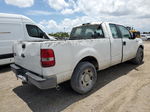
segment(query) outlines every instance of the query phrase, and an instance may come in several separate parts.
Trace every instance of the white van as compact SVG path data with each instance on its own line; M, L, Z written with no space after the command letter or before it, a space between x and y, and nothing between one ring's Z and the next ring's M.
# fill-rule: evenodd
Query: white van
M49 36L40 29L32 20L27 17L20 15L12 14L8 14L0 13L0 65L9 64L14 62L12 47L15 41L33 40L50 39L54 39L54 38Z

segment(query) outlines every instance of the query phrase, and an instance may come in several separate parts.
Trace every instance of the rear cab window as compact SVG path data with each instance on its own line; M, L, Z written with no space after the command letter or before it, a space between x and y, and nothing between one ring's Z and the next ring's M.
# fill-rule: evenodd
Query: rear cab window
M91 39L104 38L104 35L101 25L81 25L83 26L76 27L72 29L70 36L70 40L86 39Z

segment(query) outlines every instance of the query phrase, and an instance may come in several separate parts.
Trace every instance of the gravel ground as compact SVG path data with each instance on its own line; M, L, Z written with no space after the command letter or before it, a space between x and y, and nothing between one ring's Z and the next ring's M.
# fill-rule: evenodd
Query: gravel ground
M145 42L145 56L144 63L138 66L132 64L128 62L117 65L102 71L98 72L98 80L96 86L92 92L86 95L79 95L74 92L70 87L68 82L61 84L61 88L58 92L56 89L40 90L33 86L26 85L22 86L21 81L16 79L14 75L10 70L9 66L1 66L0 69L0 112L32 112L30 111L37 112L57 112L61 111L68 112L150 112L150 42Z

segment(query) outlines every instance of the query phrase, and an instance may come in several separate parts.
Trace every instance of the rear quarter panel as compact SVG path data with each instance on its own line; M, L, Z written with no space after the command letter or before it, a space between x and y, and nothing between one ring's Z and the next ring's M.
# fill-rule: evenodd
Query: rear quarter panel
M71 75L72 65L71 67L73 60L72 62L73 58L73 51L69 42L67 41L51 41L43 43L42 42L41 49L53 49L55 56L55 66L51 67L42 68L43 74L46 77L50 77L52 75L57 75L57 82L59 83L70 79Z
M70 79L75 68L79 61L88 56L92 56L96 58L99 64L99 68L101 69L108 68L106 67L110 66L110 43L108 38L104 38L106 39L96 39L78 40L72 40L47 42L43 43L42 44L41 48L46 49L52 49L54 50L56 63L55 66L46 68L42 68L43 74L43 75L48 77L52 75L57 75L57 79L59 83Z

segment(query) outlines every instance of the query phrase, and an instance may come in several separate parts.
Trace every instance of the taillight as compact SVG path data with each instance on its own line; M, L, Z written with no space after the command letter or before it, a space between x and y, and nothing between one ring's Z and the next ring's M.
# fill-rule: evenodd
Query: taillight
M54 51L51 49L41 49L41 63L42 67L50 67L55 65L55 58Z

